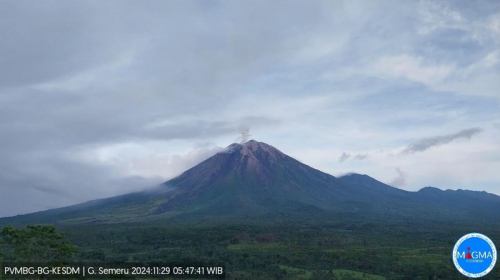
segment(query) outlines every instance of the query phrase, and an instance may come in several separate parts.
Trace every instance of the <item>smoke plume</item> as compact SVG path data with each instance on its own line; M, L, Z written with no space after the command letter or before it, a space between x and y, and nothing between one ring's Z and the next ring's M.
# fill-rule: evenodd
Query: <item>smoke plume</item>
M250 130L248 126L242 125L241 127L240 125L241 140L241 144L242 144L248 141L248 140L251 135L249 132Z
M400 168L396 168L396 173L397 171L398 175L389 185L400 188L406 186L407 178L408 177L407 173L402 171Z

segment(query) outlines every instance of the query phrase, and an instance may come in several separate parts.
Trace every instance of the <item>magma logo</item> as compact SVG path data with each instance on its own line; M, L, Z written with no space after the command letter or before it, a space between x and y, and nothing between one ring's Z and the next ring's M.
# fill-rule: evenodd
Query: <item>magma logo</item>
M470 233L460 238L457 242L454 247L452 256L454 264L458 271L467 277L476 278L482 277L489 273L494 268L497 258L497 252L494 243L485 235L478 233Z

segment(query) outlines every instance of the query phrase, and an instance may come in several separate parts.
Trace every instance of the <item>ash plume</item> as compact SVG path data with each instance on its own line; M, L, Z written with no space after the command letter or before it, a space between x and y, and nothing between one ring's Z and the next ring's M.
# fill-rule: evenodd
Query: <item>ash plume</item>
M251 134L249 132L250 130L248 126L242 125L241 127L240 125L241 141L240 143L242 144L248 141Z

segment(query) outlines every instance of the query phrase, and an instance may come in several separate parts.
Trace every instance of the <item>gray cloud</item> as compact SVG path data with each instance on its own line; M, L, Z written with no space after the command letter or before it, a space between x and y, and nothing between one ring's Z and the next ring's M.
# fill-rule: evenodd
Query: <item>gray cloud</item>
M352 156L349 153L343 152L339 159L339 162L343 162L349 159L356 160L360 160L358 161L365 160L367 157L368 159L368 154L359 154Z
M400 153L404 154L408 154L425 151L433 147L442 145L447 144L455 140L463 138L467 139L471 139L471 137L481 132L483 130L479 128L468 128L470 129L465 129L453 134L444 135L421 139L411 144Z
M278 125L281 120L265 115L233 114L230 104L246 97L245 88L262 73L262 67L268 67L291 52L296 45L289 36L309 28L307 24L297 29L281 32L283 23L294 21L303 10L293 8L276 20L275 11L258 5L221 3L207 5L202 2L175 2L152 1L146 5L133 2L79 2L52 1L42 4L34 1L29 3L4 2L0 3L0 67L0 165L0 216L45 209L123 193L147 187L158 182L158 178L130 177L111 167L98 162L85 162L72 156L72 151L92 149L123 142L190 140L204 140L226 135L236 135L240 123L256 128ZM172 157L167 160L175 172L181 172L180 168L187 168L210 153ZM254 18L248 14L249 10L260 15L262 24L255 24ZM143 169L153 167L139 160L134 163Z
M494 128L495 128L499 130L500 130L500 123L495 123L493 124Z
M467 66L495 52L496 45L484 35L472 44L459 32L446 32L444 28L416 36L420 24L419 5L397 1L364 2L350 1L226 1L56 1L0 1L0 182L0 216L46 209L144 188L161 180L144 175L161 169L162 164L178 173L214 152L210 149L194 149L193 154L133 159L132 164L145 176L130 176L98 159L82 160L75 151L90 151L124 143L216 141L236 138L240 123L252 128L252 133L293 147L317 145L300 132L303 128L309 134L332 134L345 126L356 131L375 129L391 135L410 124L422 122L421 111L435 103L429 111L445 112L465 109L482 119L488 119L499 110L490 100L467 100L448 95L417 88L402 96L400 84L362 75L361 69L376 58L408 53L413 57L423 57L426 66L438 60ZM492 2L488 6L456 4L469 21L489 19L500 5ZM389 111L391 120L396 111L406 118L395 128L386 127L380 116ZM344 153L339 161L366 159L365 155L352 155ZM359 103L379 108L382 112L360 107ZM433 125L436 118L432 114L424 125ZM482 69L479 64L478 69L496 75L493 67ZM487 81L479 83L496 89L495 84ZM345 137L346 144L356 143L356 139ZM395 89L399 95L388 95L387 89ZM334 125L330 120L336 117L344 119ZM418 117L413 117L406 112L418 112ZM345 101L347 95L356 104Z
M350 158L351 155L345 152L343 152L339 159L340 162L343 162Z
M404 172L399 168L396 168L396 173L397 171L398 175L389 185L400 188L404 188L406 186L407 182L408 174Z
M355 160L363 160L367 158L368 158L368 154L359 154L355 156L354 159Z
M140 176L125 176L108 166L96 163L86 163L65 158L59 153L53 151L36 155L33 151L26 154L13 153L9 155L3 150L4 159L0 164L0 181L3 195L0 199L0 216L5 216L24 213L70 205L97 198L113 196L147 188L154 186L161 182L161 178L144 178Z

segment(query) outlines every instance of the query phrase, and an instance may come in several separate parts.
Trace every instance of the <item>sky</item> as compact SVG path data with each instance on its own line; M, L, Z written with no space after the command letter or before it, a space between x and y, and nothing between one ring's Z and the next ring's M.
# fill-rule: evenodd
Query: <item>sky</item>
M444 189L469 189L500 194L500 1L401 1L397 0L301 1L217 1L213 0L159 1L71 1L0 0L0 178L0 216L23 214L141 190L172 178L233 143L241 141L241 132L253 139L267 143L310 166L335 176L354 172L368 175L399 188L412 191L428 186Z

